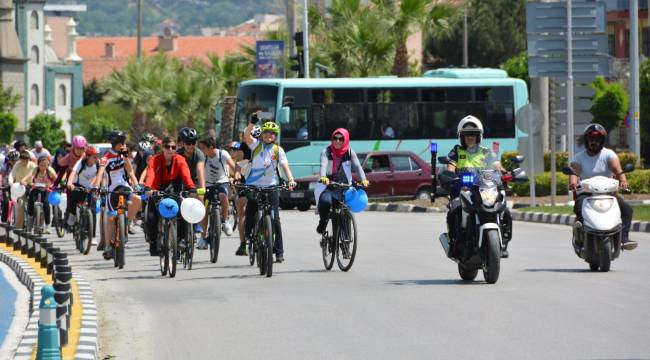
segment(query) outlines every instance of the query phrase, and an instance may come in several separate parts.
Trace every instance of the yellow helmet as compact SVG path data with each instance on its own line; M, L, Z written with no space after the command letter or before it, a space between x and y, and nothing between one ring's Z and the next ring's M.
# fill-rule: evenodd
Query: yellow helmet
M269 131L273 132L277 135L279 134L280 130L279 126L274 122L268 121L264 123L261 128L262 133Z

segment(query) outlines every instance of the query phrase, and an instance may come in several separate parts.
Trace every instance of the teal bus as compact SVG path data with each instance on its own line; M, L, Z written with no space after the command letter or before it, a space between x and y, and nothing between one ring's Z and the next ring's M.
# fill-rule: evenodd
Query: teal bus
M515 128L515 115L518 109L528 103L528 91L525 81L508 77L505 71L497 69L440 69L429 71L419 78L376 77L362 78L272 79L256 79L242 82L237 97L234 139L239 139L253 112L260 110L281 126L280 143L285 150L296 178L317 173L319 169L319 155L321 150L330 143L330 136L335 129L342 127L350 131L351 145L357 152L398 150L411 151L428 161L431 141L437 143L439 154L447 154L457 142L456 125L466 115L474 115L483 122L485 130L483 145L497 144L501 151L517 150L518 137L527 136Z

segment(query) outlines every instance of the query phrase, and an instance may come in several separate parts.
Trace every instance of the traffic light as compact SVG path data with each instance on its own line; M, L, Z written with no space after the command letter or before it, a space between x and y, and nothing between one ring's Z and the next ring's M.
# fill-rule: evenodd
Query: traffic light
M298 72L298 77L304 77L304 54L302 49L301 48L296 55L290 56L291 65L290 68L293 72L294 71Z
M303 42L303 32L296 32L294 35L293 39L297 48L302 48L304 43Z

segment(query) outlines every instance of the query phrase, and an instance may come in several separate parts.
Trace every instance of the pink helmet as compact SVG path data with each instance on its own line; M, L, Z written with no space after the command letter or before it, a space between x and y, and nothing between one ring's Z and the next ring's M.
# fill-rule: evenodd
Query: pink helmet
M74 148L85 148L87 145L87 141L85 137L80 135L77 135L72 138L72 144Z

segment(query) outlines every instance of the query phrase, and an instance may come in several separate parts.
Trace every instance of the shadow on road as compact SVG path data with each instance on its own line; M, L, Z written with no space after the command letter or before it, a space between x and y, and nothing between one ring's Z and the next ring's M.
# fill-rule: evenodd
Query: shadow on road
M401 286L404 285L481 285L486 283L478 281L471 282L458 279L423 279L419 280L401 280L391 281L386 284Z
M178 280L181 281L209 280L228 279L236 279L259 278L263 278L264 276L257 273L252 274L240 274L228 276L201 277L184 279ZM274 271L273 274L274 276L287 274L304 273L321 273L327 271L323 269L313 269L311 270L304 270L282 271ZM234 266L234 268L238 268L238 266ZM225 266L221 268L228 268Z
M588 269L567 269L549 268L547 269L539 268L537 269L526 269L522 271L531 272L547 272L568 273L585 273L594 272Z

